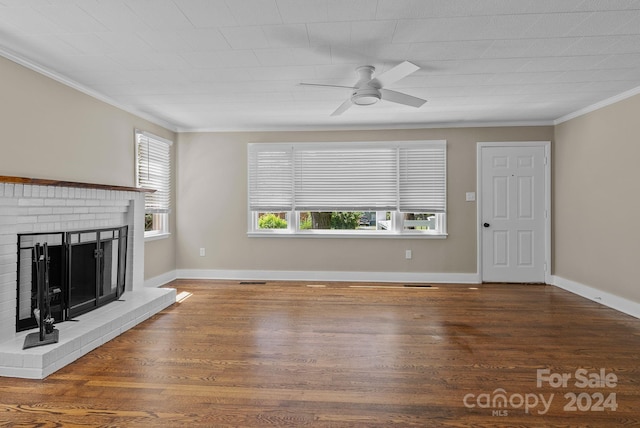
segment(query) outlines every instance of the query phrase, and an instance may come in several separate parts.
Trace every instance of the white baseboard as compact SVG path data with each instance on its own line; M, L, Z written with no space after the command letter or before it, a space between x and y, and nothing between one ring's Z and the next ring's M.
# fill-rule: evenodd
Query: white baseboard
M177 269L145 280L144 287L159 287L177 279L259 280L284 281L339 281L362 282L396 282L419 283L453 283L478 284L482 282L478 273L425 273L405 272L360 272L338 271L278 271L244 270L188 269ZM608 307L640 319L640 303L567 279L552 274L548 283Z
M289 280L306 281L342 281L365 282L398 282L421 283L427 282L438 283L466 283L477 284L481 282L478 274L454 273L440 273L392 272L361 272L339 271L270 271L248 270L213 270L179 269L177 273L177 278L192 279L255 280L280 280L285 281Z
M640 318L640 303L626 299L622 297L570 280L555 275L551 277L552 279L552 284L558 287L608 307L632 316L636 318Z
M176 269L171 271L167 272L152 278L145 280L144 287L151 287L156 288L164 285L178 278Z

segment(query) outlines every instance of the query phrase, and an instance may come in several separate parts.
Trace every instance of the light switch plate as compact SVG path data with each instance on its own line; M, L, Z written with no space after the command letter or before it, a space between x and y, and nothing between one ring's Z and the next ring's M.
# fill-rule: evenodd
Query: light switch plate
M476 197L475 192L466 192L466 201L475 201L476 199Z

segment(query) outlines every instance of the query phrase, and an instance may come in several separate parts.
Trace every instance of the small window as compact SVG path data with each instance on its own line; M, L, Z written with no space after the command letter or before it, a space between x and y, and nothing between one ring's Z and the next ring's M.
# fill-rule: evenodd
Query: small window
M169 233L169 216L170 212L172 183L171 174L171 150L172 142L149 133L135 130L136 150L136 185L141 188L154 190L154 192L145 193L145 237L164 236Z

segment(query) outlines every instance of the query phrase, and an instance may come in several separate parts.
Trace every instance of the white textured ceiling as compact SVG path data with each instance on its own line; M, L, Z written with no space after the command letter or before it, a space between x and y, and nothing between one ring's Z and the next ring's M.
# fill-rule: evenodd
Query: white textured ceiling
M0 0L0 54L33 66L126 109L150 117L177 130L299 129L433 126L438 125L548 123L640 86L640 0ZM340 117L329 116L350 94L349 89L303 87L299 82L353 85L357 79L356 66L370 64L380 73L407 59L422 69L388 88L429 100L419 109L383 101L373 106L353 107Z

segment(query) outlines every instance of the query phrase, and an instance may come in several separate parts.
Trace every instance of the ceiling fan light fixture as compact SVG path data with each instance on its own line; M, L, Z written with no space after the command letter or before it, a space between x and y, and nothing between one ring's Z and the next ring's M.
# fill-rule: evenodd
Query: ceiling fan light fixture
M364 89L360 89L352 94L351 100L354 104L363 106L375 104L377 102L381 99L381 95L380 91L374 88L368 88Z

